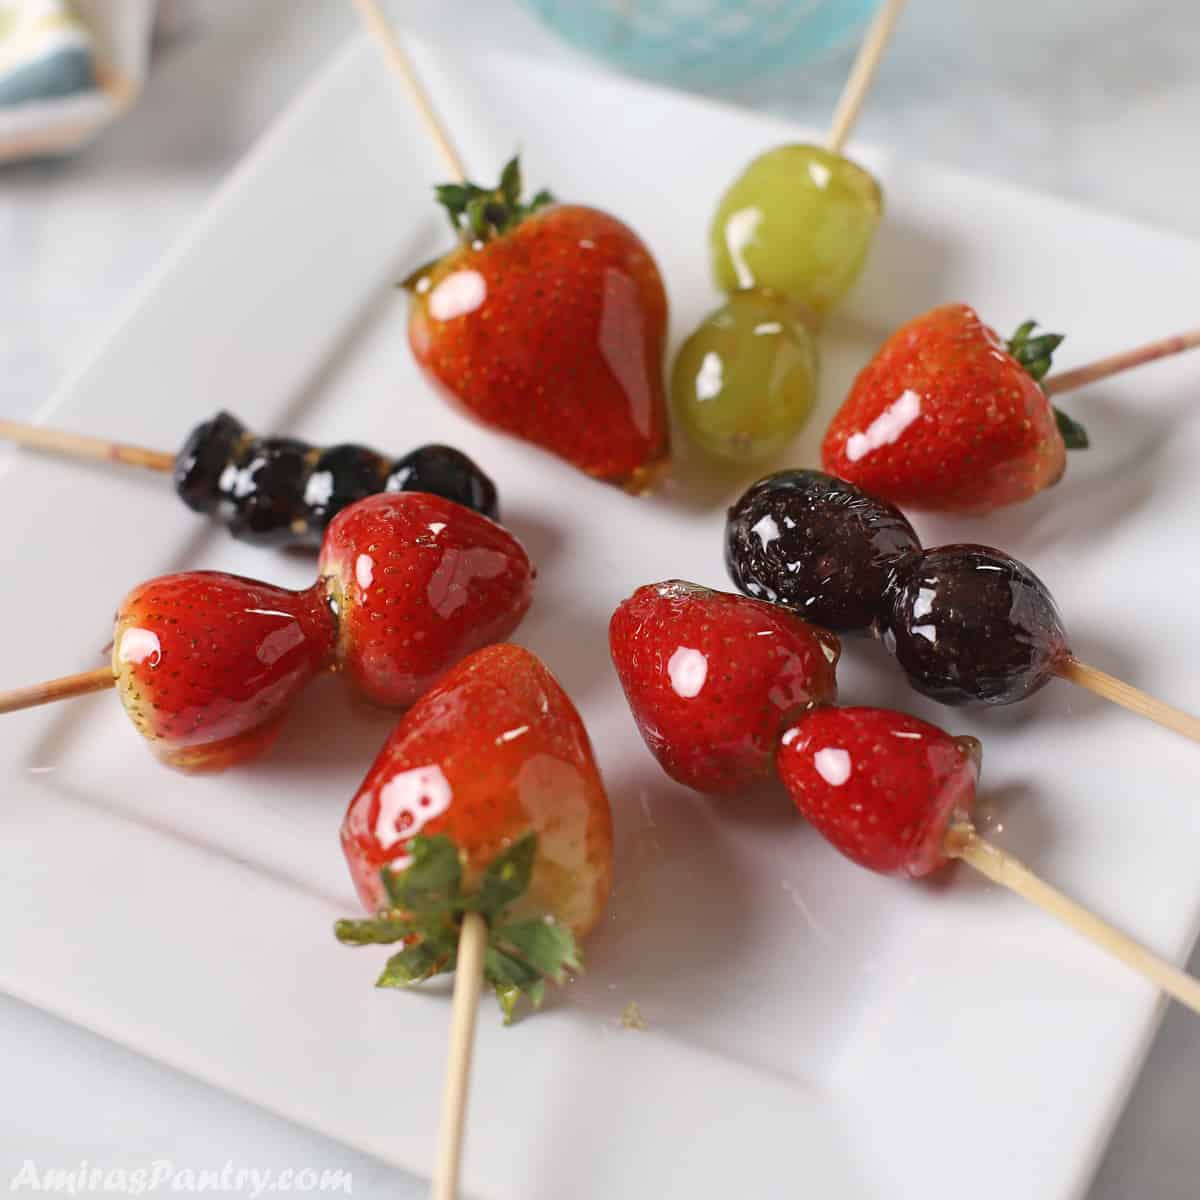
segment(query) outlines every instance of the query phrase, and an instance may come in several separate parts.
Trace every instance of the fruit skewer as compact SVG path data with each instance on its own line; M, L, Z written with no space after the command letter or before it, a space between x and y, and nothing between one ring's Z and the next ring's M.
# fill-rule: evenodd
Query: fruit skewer
M875 708L816 709L783 732L778 749L778 771L801 814L838 850L860 866L882 873L922 879L959 858L990 879L1039 907L1133 969L1194 1012L1200 1013L1200 982L1046 882L1016 858L983 838L971 822L982 750L976 738L953 736L929 723L901 713Z
M468 456L450 447L436 444L425 445L394 461L364 446L346 443L322 449L293 438L255 436L230 414L222 412L192 430L178 454L18 422L0 421L0 438L32 448L82 458L122 463L172 475L176 493L191 510L220 519L236 539L260 545L316 548L327 525L345 507L369 495L382 492L419 491L441 496L497 520L498 503L495 485Z
M671 371L671 399L678 423L708 455L738 463L761 461L782 451L808 418L816 394L818 323L852 285L863 265L882 212L882 190L870 173L841 154L903 7L902 0L886 0L870 26L843 89L824 145L795 144L777 147L755 158L725 192L712 222L709 238L716 283L729 296L721 306L708 314L680 348Z
M777 772L803 815L837 849L858 864L881 873L919 879L957 858L1035 903L1153 981L1160 989L1200 1013L1200 983L1041 880L1015 858L983 839L971 823L981 756L976 738L956 738L917 718L880 709L835 707L836 640L772 605L674 580L640 588L616 609L610 623L610 653L636 724L648 748L671 778L700 792L725 794L725 804L736 804L735 793Z
M902 507L979 515L1024 500L1059 482L1066 468L1069 450L1085 449L1090 444L1083 428L1051 403L1051 397L1150 362L1200 346L1200 330L1189 331L1126 350L1043 381L1062 335L1035 332L1035 323L1027 320L1006 343L968 305L947 303L906 322L887 339L858 374L823 438L821 454L824 469Z
M451 139L405 53L375 5L363 1L359 7L418 109L451 171L453 182L437 185L434 195L449 217L457 244L447 254L413 272L404 284L410 294L409 341L413 356L431 382L482 423L542 448L593 477L639 495L655 486L669 461L669 426L662 375L668 303L660 272L649 249L632 229L599 208L558 201L544 190L524 201L518 159L506 163L497 186L486 188L466 180Z
M538 1008L548 979L558 983L581 966L578 943L599 921L611 887L613 848L611 812L586 731L569 697L535 655L514 645L493 645L460 663L400 720L350 804L342 826L342 846L362 904L372 917L339 922L335 932L342 942L357 946L404 942L377 980L380 987L406 987L449 969L455 972L447 1079L432 1194L435 1200L456 1198L474 1022L483 981L496 993L507 1023L522 997Z
M925 550L901 511L844 480L813 470L792 470L770 475L749 488L729 510L725 538L726 561L732 581L746 595L780 604L837 633L874 633L896 658L914 689L941 703L1005 705L1025 699L1057 676L1199 742L1200 720L1080 660L1071 652L1064 624L1049 590L1030 568L1000 550L966 543Z
M294 698L321 671L339 669L366 699L383 706L408 707L465 654L511 635L531 602L534 570L521 545L506 530L477 513L438 497L416 492L370 496L339 513L326 532L318 564L318 579L301 592L219 572L191 571L150 580L131 591L118 610L109 667L0 694L0 713L114 687L134 725L164 762L185 769L217 770L260 754L271 745Z

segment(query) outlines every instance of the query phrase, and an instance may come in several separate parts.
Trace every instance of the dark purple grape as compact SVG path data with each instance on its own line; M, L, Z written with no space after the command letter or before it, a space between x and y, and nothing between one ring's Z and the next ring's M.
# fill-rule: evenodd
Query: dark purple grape
M263 545L310 544L313 531L302 499L304 487L317 452L305 442L293 438L251 438L221 478L219 488L221 498L217 509L233 537Z
M387 460L369 448L353 444L340 444L321 451L304 483L302 501L309 522L315 530L317 542L326 525L344 508L368 496L384 490L390 467Z
M234 461L238 447L248 435L245 427L233 415L222 411L210 420L200 424L191 432L175 460L174 485L177 493L190 508L208 515L215 511L220 500L220 480L228 465Z
M873 499L851 484L817 470L789 470L770 475L752 486L727 513L725 560L734 584L746 595L783 604L809 621L843 634L873 630L898 573L919 556L920 542L904 515L890 504Z
M1022 700L1049 682L1069 652L1060 615L1046 586L1028 567L1001 551L978 545L951 545L926 551L895 587L883 637L916 690L944 704L957 705L974 702L1000 705Z
M446 445L431 444L418 448L393 464L384 487L385 492L420 491L434 494L461 504L495 520L499 519L498 498L494 484L467 455Z

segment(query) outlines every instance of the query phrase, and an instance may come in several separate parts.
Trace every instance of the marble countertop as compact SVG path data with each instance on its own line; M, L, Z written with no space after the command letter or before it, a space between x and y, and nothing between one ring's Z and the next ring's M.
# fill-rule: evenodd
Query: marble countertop
M355 26L350 5L319 0L176 0L182 25L158 48L147 91L135 111L91 148L73 159L0 168L0 415L26 417L55 389L248 147ZM1200 238L1200 157L1195 152L1200 103L1200 6L1193 0L1014 0L1004 5L962 4L959 0L912 0L858 128L862 139L1067 197ZM26 1006L0 996L0 1054L6 1087L0 1088L0 1186L13 1183L26 1160L74 1170L81 1163L134 1166L169 1160L179 1167L343 1167L352 1171L355 1196L417 1197L425 1185ZM1193 1200L1200 1190L1200 1022L1175 1008L1168 1015L1088 1200ZM410 28L434 37L476 40L541 55L572 55L509 0L399 0L391 6ZM847 68L845 56L725 91L724 97L818 125L825 123ZM981 1131L981 1147L1003 1144L1003 1130ZM1114 295L1103 302L1134 305L1137 297Z

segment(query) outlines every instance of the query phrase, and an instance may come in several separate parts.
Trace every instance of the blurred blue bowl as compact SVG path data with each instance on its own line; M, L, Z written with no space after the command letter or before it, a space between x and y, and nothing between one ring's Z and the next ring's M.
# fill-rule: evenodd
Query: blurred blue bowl
M609 0L523 0L527 7L572 45L635 74L692 88L737 84L773 68L801 63L847 43L863 30L879 0Z

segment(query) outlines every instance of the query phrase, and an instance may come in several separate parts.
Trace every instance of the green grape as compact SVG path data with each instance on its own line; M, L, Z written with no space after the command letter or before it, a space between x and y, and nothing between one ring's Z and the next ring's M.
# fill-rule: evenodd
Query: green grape
M759 290L734 293L722 307L709 314L680 348L673 367L671 393L677 420L695 442L715 457L741 463L757 462L781 451L801 428L812 406L815 391L816 343L799 306L780 296Z
M800 300L821 315L828 311L847 291L860 273L882 211L882 194L878 183L867 171L839 155L813 145L799 144L778 147L754 159L723 196L711 226L710 239L717 284L727 292L763 286Z

